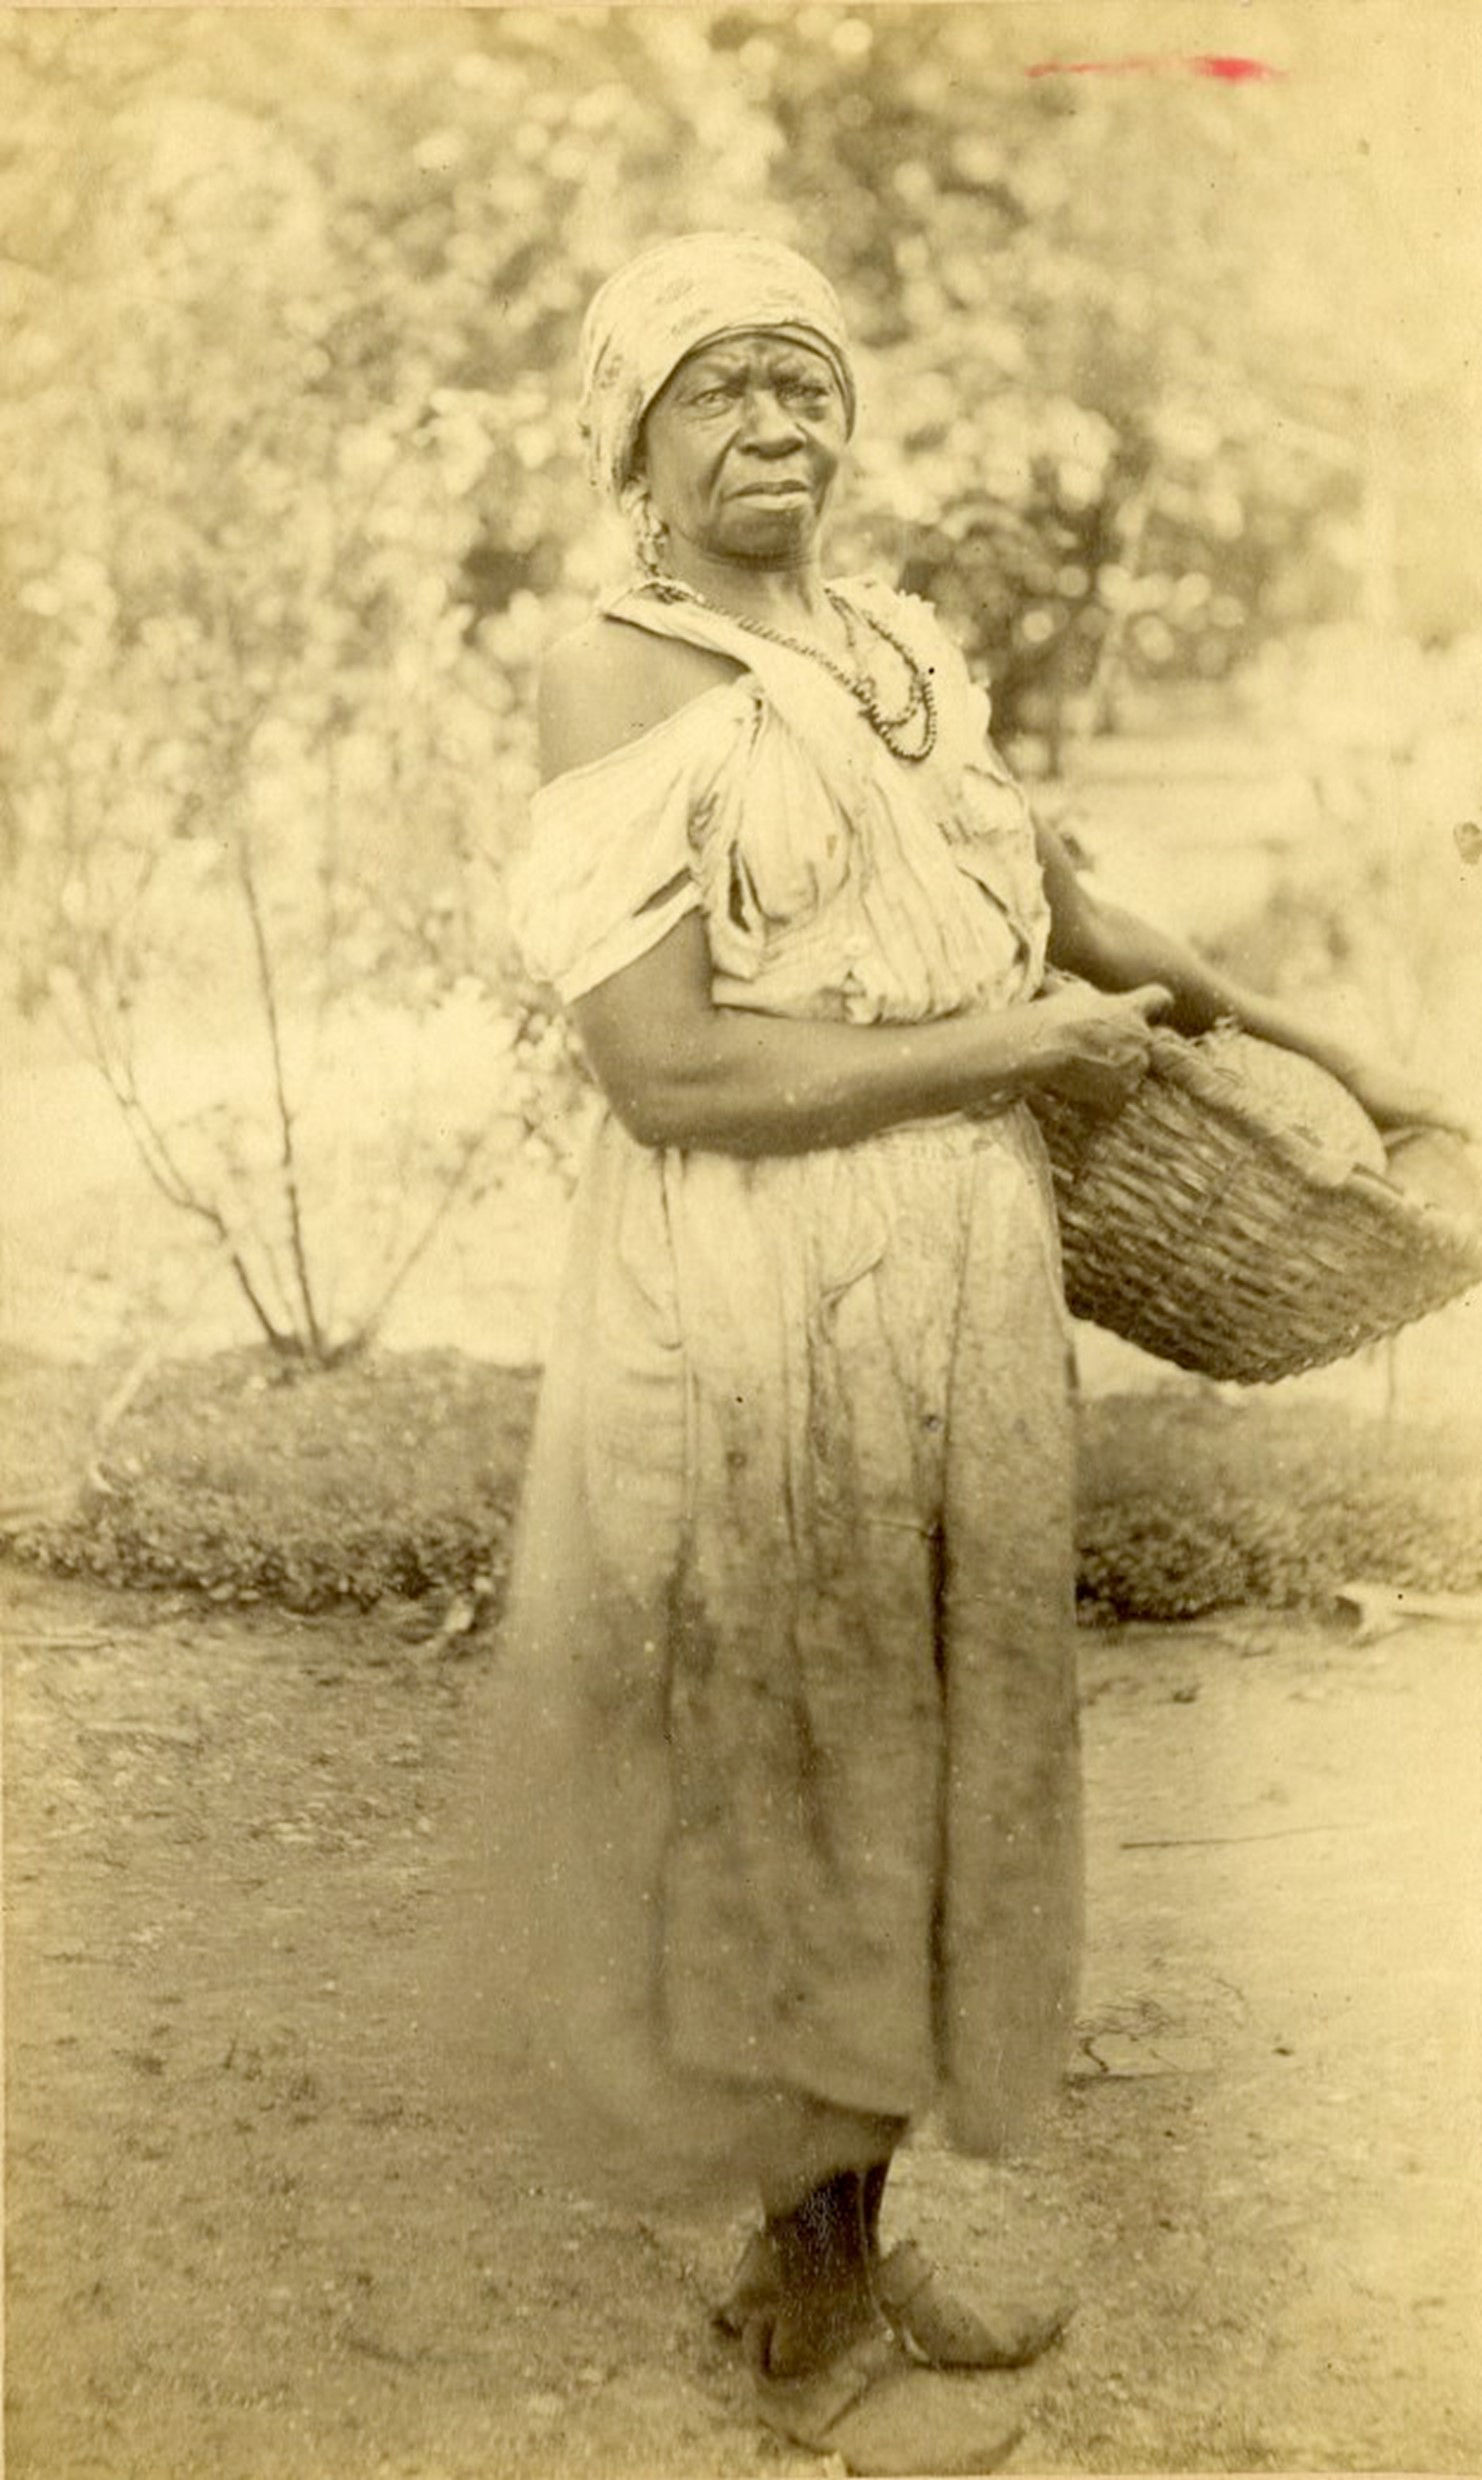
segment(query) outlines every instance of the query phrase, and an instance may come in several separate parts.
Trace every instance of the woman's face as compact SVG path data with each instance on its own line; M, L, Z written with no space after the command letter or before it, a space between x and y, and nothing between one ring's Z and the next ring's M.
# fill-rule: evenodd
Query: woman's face
M828 357L776 332L748 330L699 349L680 363L646 414L638 453L654 510L674 545L687 544L708 556L752 566L791 565L810 553L848 439L848 407Z

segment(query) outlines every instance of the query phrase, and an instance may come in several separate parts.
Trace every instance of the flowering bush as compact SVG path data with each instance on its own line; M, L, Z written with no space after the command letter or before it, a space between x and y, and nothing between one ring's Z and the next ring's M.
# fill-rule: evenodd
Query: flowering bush
M559 1123L567 1065L509 951L501 909L502 868L532 784L531 673L544 639L582 608L615 548L583 484L571 393L576 320L596 281L654 234L698 224L767 226L812 250L835 274L859 333L867 409L837 563L879 562L934 598L994 681L1001 729L1059 736L1114 720L1123 688L1144 678L1220 679L1270 631L1374 591L1376 477L1361 441L1378 393L1444 346L1387 315L1408 272L1383 206L1348 183L1342 221L1293 204L1313 194L1311 120L1279 87L1025 77L1023 11L812 8L641 11L20 13L1 31L24 145L1 170L14 272L0 479L12 591L0 631L13 759L5 816L11 985L31 1005L53 996L112 1084L155 1177L230 1256L264 1332L322 1358L361 1338L469 1168ZM416 1133L433 1171L360 1298L330 1319L310 1208L311 1061L344 1045L368 999L441 1023L448 994L480 991L491 1014L490 1065ZM241 1096L180 1118L160 1062L250 1025L256 1062Z

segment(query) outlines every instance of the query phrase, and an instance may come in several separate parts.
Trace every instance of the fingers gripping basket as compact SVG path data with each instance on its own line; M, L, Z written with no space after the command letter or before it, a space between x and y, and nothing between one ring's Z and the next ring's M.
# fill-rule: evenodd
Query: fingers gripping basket
M1461 1146L1433 1134L1386 1147L1345 1088L1310 1063L1229 1029L1192 1041L1158 1030L1149 1073L1114 1120L1098 1120L1053 1095L1035 1105L1052 1163L1071 1311L1169 1360L1221 1380L1274 1380L1342 1357L1443 1305L1482 1277L1482 1221Z

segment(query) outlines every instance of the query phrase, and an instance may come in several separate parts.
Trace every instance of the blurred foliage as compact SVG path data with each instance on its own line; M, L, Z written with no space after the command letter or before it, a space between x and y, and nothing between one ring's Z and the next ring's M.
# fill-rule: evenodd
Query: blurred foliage
M993 22L1020 10L811 9L52 15L5 22L13 105L4 191L14 264L9 473L11 691L29 728L9 830L72 865L110 819L107 902L125 904L148 845L183 838L209 878L228 805L248 803L285 916L330 945L334 973L439 976L489 960L488 863L528 789L529 667L547 630L600 573L609 550L579 472L571 387L575 322L597 280L654 234L698 223L767 225L816 253L845 293L866 362L867 412L842 546L933 594L994 678L1004 729L1045 722L1114 673L1221 675L1266 627L1343 606L1364 569L1362 409L1405 362L1358 189L1343 223L1294 206L1312 140L1283 88L1182 79L1031 79Z
M1144 680L1220 680L1271 631L1352 609L1386 587L1386 480L1373 450L1375 408L1431 381L1438 347L1397 314L1408 276L1383 181L1324 188L1313 114L1280 82L1028 77L1033 10L808 7L741 9L15 12L0 23L10 105L0 161L8 256L0 493L10 591L1 613L9 964L23 1002L57 994L120 1092L141 1091L150 1045L276 1013L255 1107L201 1177L228 1233L283 1207L240 1204L286 1141L269 1065L299 1112L315 1026L369 991L415 1012L478 993L515 1026L536 1083L559 1097L563 1054L506 946L501 869L533 782L529 713L535 659L621 556L582 476L572 388L576 322L597 281L655 235L700 224L766 227L812 251L836 278L859 335L866 410L834 565L879 565L935 599L995 688L1000 730L1045 741L1116 721L1119 696ZM451 1179L483 1131L478 1091L446 1135Z
M1478 972L1482 887L1474 841L1482 797L1482 633L1426 649L1411 638L1335 625L1306 632L1294 643L1272 642L1242 673L1230 702L1231 722L1255 748L1278 747L1299 761L1310 808L1309 830L1274 861L1265 900L1244 919L1232 911L1204 949L1239 978L1345 1026L1358 1044L1397 1057L1473 1115L1482 1085L1482 1015Z

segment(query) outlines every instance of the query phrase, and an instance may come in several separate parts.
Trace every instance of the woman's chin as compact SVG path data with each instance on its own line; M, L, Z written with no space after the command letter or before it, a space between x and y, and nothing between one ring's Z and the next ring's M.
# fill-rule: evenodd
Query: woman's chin
M793 566L807 560L816 549L820 531L820 513L813 500L793 493L774 496L755 495L728 512L727 521L714 547L721 556L752 566L773 564Z

